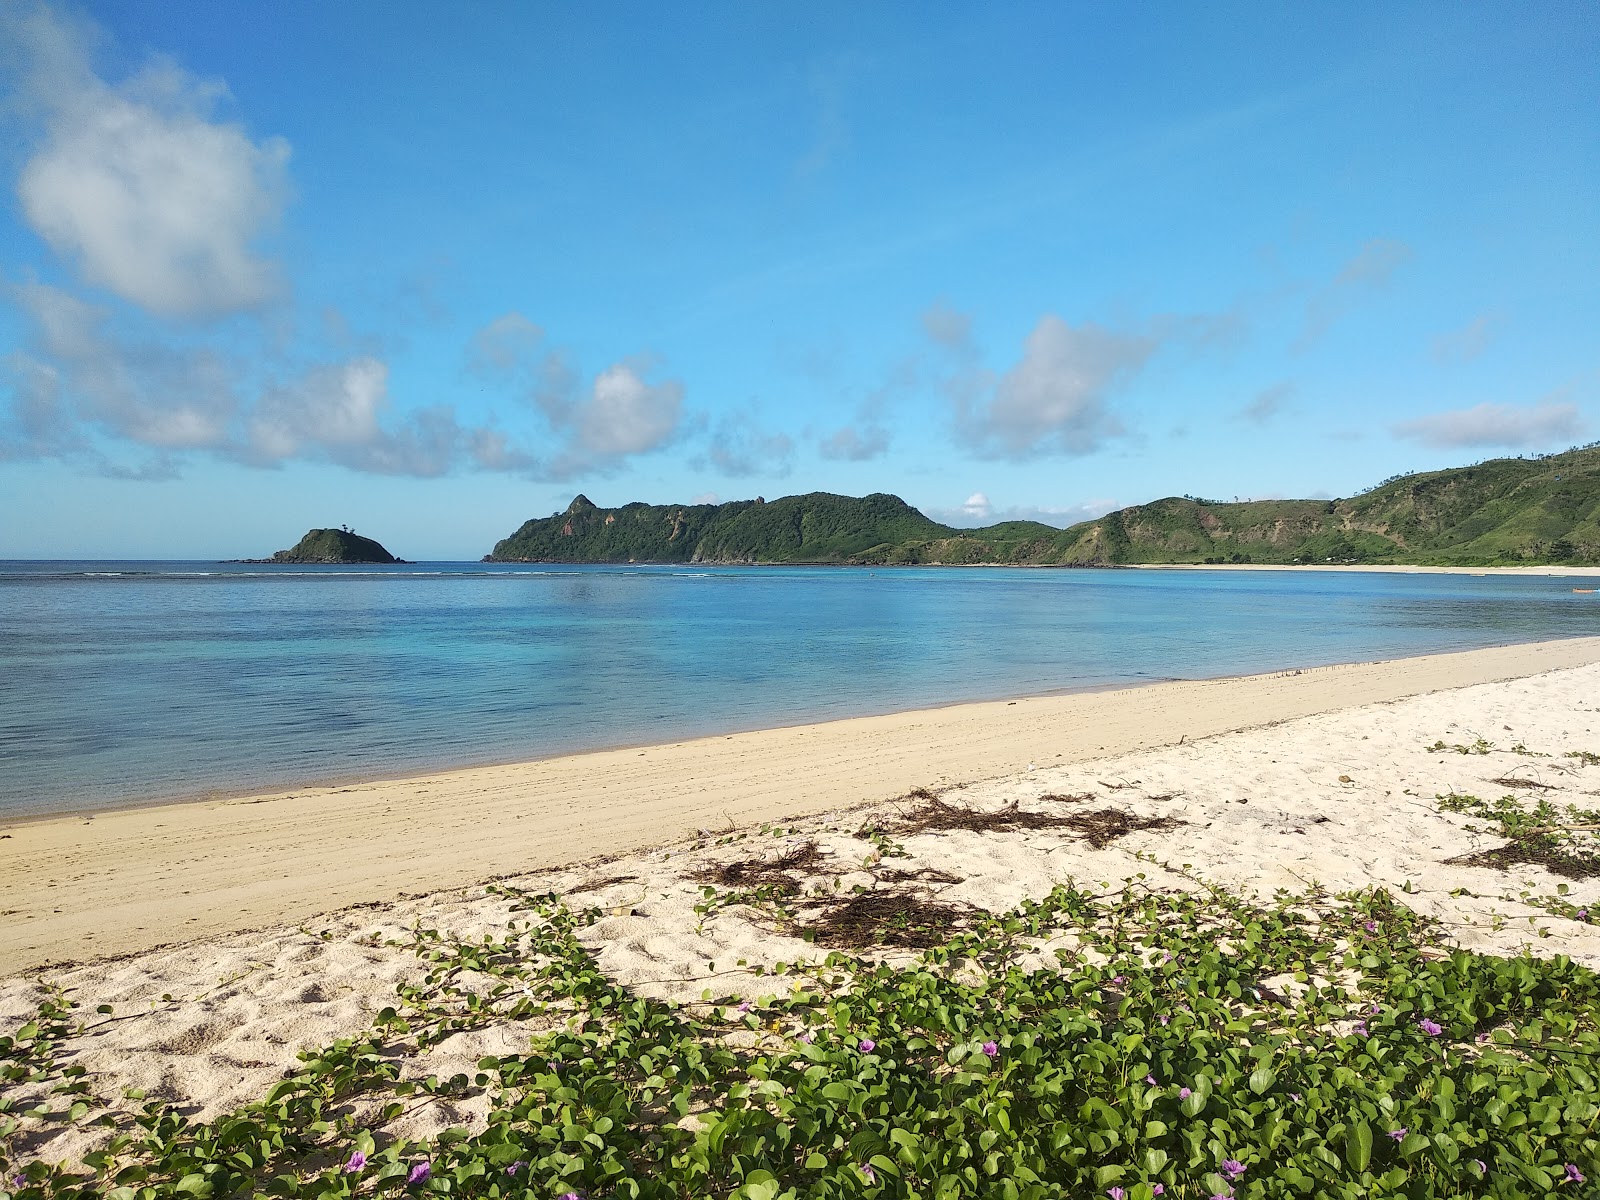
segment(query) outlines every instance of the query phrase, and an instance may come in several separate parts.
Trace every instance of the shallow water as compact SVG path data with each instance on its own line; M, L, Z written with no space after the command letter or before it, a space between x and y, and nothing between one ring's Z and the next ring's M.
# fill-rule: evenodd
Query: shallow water
M1561 577L1480 577L1349 573L545 566L450 564L333 568L201 563L0 563L0 815L58 811L488 762L973 700L1180 678L1211 677L1600 633L1600 603Z

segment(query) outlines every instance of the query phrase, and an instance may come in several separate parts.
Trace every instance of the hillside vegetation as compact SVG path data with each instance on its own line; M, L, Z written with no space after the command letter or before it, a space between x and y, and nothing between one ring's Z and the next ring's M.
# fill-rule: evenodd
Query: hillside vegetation
M267 561L277 563L312 564L395 563L400 562L378 542L344 529L312 529L291 549L278 551Z
M1226 502L1173 496L1119 510L1063 530L1035 522L1009 522L982 529L958 530L933 521L895 496L879 493L857 499L825 493L712 505L631 505L603 510L579 495L564 513L529 521L493 549L486 561L921 564L1016 564L1090 566L1157 563L1403 563L1465 566L1600 562L1600 445L1536 458L1513 458L1394 478L1351 499Z

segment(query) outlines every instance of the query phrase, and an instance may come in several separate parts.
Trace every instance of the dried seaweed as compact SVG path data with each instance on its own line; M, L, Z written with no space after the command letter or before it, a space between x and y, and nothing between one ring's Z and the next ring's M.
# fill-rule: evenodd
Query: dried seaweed
M585 882L571 889L569 893L574 895L597 891L617 884L637 882L638 876L631 874L621 874Z
M1040 802L1075 803L1081 803L1098 799L1093 793L1058 794L1052 793L1039 796Z
M1579 880L1600 876L1600 857L1586 851L1573 851L1541 836L1515 840L1502 847L1459 855L1445 860L1446 865L1461 865L1503 870L1519 865L1528 864L1541 866L1553 874L1570 879Z
M1105 808L1091 812L1062 815L1024 810L1014 801L1000 810L989 812L949 805L935 797L921 808L903 815L900 828L906 832L961 830L980 833L1059 828L1067 829L1081 836L1097 849L1102 849L1112 841L1134 831L1171 829L1185 823L1173 817L1142 817L1124 810Z
M917 871L895 869L876 872L876 878L885 883L898 884L916 882L952 885L964 882L964 878L935 868L925 868Z
M945 943L966 918L971 910L925 898L914 893L869 891L819 904L809 922L798 926L797 931L820 946L836 949L859 949L884 946L924 950Z
M1539 781L1510 776L1504 776L1489 781L1503 787L1517 789L1528 789L1555 790L1557 786Z
M769 859L753 858L709 866L696 875L696 879L726 887L747 888L758 886L774 886L790 892L799 891L799 884L792 873L813 871L824 858L814 840L808 840L777 857Z

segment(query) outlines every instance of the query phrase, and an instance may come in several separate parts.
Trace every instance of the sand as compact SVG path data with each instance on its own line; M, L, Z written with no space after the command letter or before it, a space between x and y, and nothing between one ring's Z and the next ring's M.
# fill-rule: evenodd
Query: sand
M1448 861L1501 843L1480 821L1441 809L1437 797L1454 792L1494 798L1524 780L1557 805L1600 806L1600 722L1600 639L1584 639L1285 674L957 707L368 785L18 824L0 844L6 979L0 979L0 1032L27 1018L48 983L68 988L85 1008L115 1007L67 1048L104 1097L134 1086L182 1104L202 1119L258 1096L307 1049L359 1032L422 967L400 943L414 924L470 935L506 926L511 903L473 884L496 875L605 914L582 935L608 975L647 994L683 1001L705 990L756 997L776 986L750 966L813 959L823 952L744 906L697 913L706 870L814 842L819 856L806 881L885 888L902 867L925 877L906 886L952 905L1002 910L1067 880L1111 887L1140 872L1161 888L1217 883L1245 894L1387 886L1469 948L1492 953L1563 953L1600 968L1600 927L1553 915L1536 904L1568 882L1571 903L1600 905L1600 880L1564 881L1531 864L1503 870ZM1166 828L1132 832L1098 847L1070 828L892 833L907 857L888 859L857 831L902 821L912 787L935 788L948 804L1072 815L1114 809L1135 818L1169 818ZM521 1051L538 1027L507 1022L458 1036L404 1066L409 1075L452 1075L485 1054ZM470 1098L421 1111L404 1132L417 1136L482 1119ZM74 1157L93 1144L94 1131L50 1128L29 1145L42 1158Z
M0 976L51 964L126 954L193 937L301 921L322 912L663 845L697 829L735 828L888 799L914 789L991 779L1026 767L1085 761L1300 716L1600 661L1600 638L1586 638L1268 675L964 705L368 783L21 822L0 828Z

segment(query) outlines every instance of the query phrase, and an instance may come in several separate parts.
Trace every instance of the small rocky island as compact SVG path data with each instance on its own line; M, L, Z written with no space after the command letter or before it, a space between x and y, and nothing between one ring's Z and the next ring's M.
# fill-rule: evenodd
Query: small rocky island
M312 529L291 549L278 551L269 558L237 560L243 562L288 564L397 564L406 562L392 555L377 541L358 535L346 527L334 529Z

